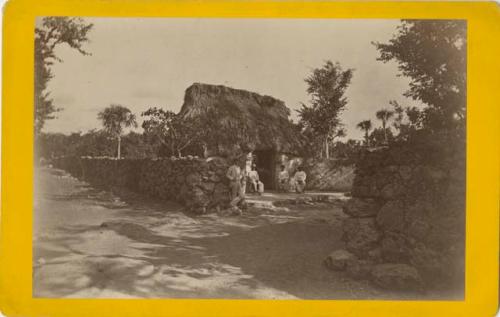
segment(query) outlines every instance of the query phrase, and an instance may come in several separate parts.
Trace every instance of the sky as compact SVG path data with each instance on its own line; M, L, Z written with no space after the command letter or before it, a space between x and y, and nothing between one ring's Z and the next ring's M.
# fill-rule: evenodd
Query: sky
M395 32L400 20L308 19L274 19L152 18L85 18L95 25L88 35L90 40L84 47L93 55L84 56L66 46L58 46L56 53L63 61L53 65L54 78L50 81L48 88L56 105L64 110L57 113L57 118L46 122L44 131L68 133L88 130L101 127L97 117L98 112L111 104L117 103L128 107L142 121L140 114L150 107L161 107L177 112L182 105L185 89L195 82L224 85L272 96L281 100L292 110L292 119L297 120L296 110L302 102L307 103L310 99L306 92L307 85L304 80L314 68L320 67L328 60L341 63L342 68L355 68L352 81L346 93L348 104L341 116L349 138L361 139L363 133L356 128L356 123L369 118L376 126L380 125L374 115L377 110L389 107L389 100L396 100L405 105L416 105L401 94L408 89L408 78L398 77L397 65L393 62L385 63L376 60L379 54L371 42L387 42Z

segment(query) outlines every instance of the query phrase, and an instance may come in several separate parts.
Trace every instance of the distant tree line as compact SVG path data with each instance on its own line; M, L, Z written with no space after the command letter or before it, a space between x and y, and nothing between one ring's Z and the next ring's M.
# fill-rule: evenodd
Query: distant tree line
M64 156L70 156L113 157L117 157L117 143L114 137L104 130L94 130L83 133L79 132L72 133L68 135L60 133L40 133L36 144L38 155L47 159ZM155 157L156 155L153 148L145 142L142 134L134 132L130 132L121 136L121 156L128 158L140 158Z
M62 156L83 156L127 158L166 157L182 157L188 155L203 157L208 156L208 148L225 148L238 144L249 144L254 137L250 128L246 127L243 120L237 120L230 122L219 119L227 115L224 110L218 109L209 110L204 116L195 118L186 117L158 107L151 107L140 115L144 119L142 124L143 132L139 134L129 129L137 127L136 116L125 106L113 104L100 111L97 117L101 122L103 128L99 130L92 130L85 133L74 133L67 135L60 133L40 133L37 142L37 155L47 158ZM128 128L129 132L125 133Z

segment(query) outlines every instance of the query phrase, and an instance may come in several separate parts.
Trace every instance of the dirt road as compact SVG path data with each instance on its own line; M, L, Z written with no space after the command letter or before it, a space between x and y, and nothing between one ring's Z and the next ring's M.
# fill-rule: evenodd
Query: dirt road
M366 282L353 281L342 273L328 271L321 263L326 255L340 246L342 212L336 207L281 210L273 211L252 210L240 217L220 217L213 215L190 217L183 213L180 205L154 202L143 198L118 196L92 187L59 170L42 168L36 170L33 236L34 297L119 298L141 297L152 298L239 298L278 299L345 299L402 298L398 295L379 291Z

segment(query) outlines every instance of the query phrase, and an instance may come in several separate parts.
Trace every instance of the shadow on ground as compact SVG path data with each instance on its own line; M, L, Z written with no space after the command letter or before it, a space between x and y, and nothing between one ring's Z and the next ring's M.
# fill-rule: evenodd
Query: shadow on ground
M33 236L33 292L35 297L118 298L142 297L149 298L195 298L320 299L364 299L415 298L415 294L397 294L379 291L364 281L353 281L342 273L329 271L321 264L328 253L341 246L341 219L343 215L338 207L327 205L320 208L283 208L272 210L251 209L241 217L222 217L207 215L195 217L184 214L178 204L152 201L136 195L119 195L92 187L59 170L45 168L36 170Z

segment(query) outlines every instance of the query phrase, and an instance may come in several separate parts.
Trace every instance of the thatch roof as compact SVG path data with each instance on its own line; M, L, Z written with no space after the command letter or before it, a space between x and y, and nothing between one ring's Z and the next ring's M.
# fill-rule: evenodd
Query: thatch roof
M297 128L289 119L290 111L286 106L284 102L273 97L260 95L256 93L224 86L195 83L186 89L184 103L179 114L189 117L202 116L212 110L218 111L221 125L234 124L244 126L250 131L252 143L250 147L256 150L268 150L273 149L279 152L288 153L297 153L302 145L302 138Z

